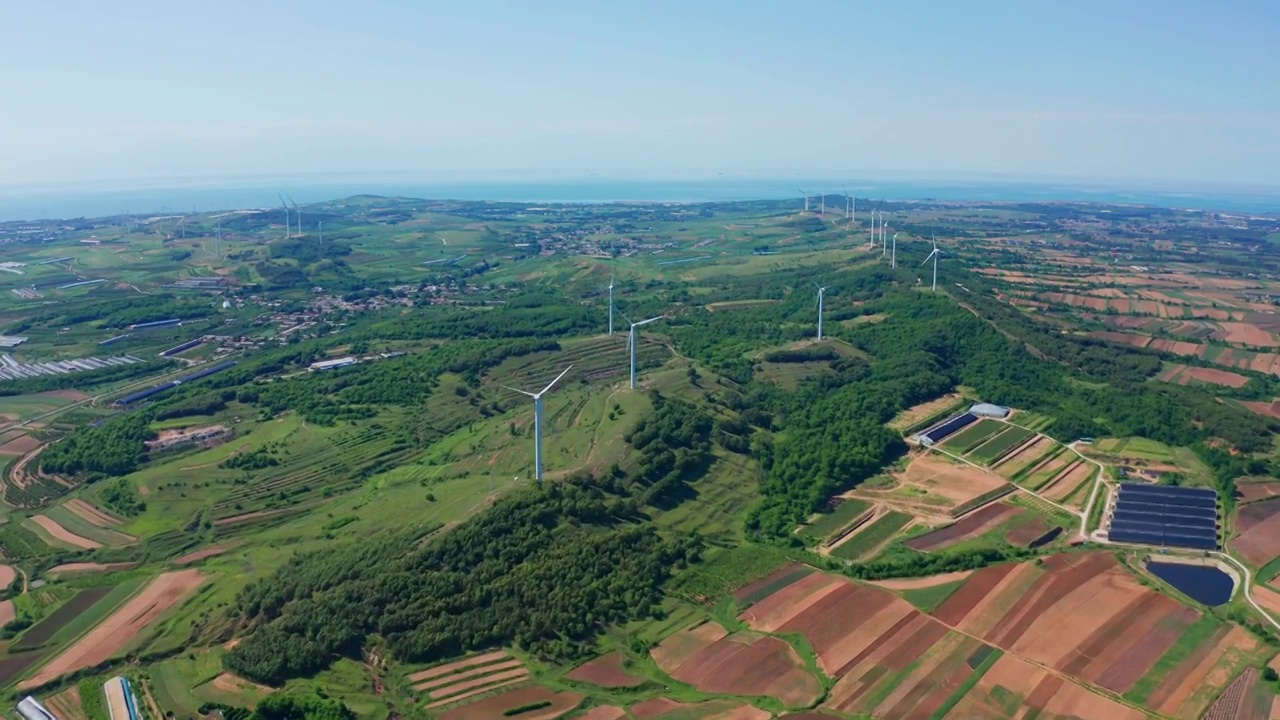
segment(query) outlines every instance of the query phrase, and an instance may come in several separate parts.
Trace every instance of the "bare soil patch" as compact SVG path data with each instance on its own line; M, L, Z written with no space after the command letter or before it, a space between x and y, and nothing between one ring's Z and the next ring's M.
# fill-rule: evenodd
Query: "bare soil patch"
M1177 379L1178 384L1187 385L1193 380L1203 383L1221 385L1236 388L1243 387L1248 381L1247 377L1228 371L1196 367L1190 367L1185 369Z
M1248 481L1241 479L1236 482L1236 494L1241 503L1245 504L1280 496L1280 481L1269 479L1261 481Z
M201 549L182 556L174 560L174 564L181 566L191 564L207 558L217 556L223 554L234 546L230 544L220 544Z
M415 683L458 672L466 668L495 662L508 657L506 652L500 650L465 658L411 674L407 678L409 682Z
M577 720L625 720L627 716L625 710L616 706L598 706L588 711Z
M506 659L494 663L470 668L459 672L427 680L412 686L415 691L430 691L431 698L441 698L457 694L464 691L524 675L522 662L517 659Z
M101 543L74 534L64 528L51 518L42 514L33 515L31 520L55 539L72 546L84 549L94 549L102 547Z
M61 720L87 720L83 709L82 702L78 687L72 687L47 699L46 706Z
M17 576L16 570L10 566L0 564L0 589L7 588L13 583Z
M1041 435L1036 435L1029 441L1013 452L1006 455L998 462L991 468L1007 479L1011 477L1046 453L1056 444L1051 438Z
M183 570L160 575L118 610L44 666L30 678L21 684L21 689L29 689L43 685L63 675L104 662L139 635L164 612L184 599L196 590L204 579L199 570Z
M624 669L622 656L615 652L603 656L590 661L578 667L567 675L569 679L592 684L606 688L626 688L635 687L644 683L647 679L642 676L633 675Z
M66 508L90 524L100 528L107 529L120 525L122 521L78 498L74 498L65 503Z
M1087 333L1089 337L1125 345L1141 348L1145 347L1152 343L1153 338L1150 336L1131 333L1108 331L1094 331Z
M1052 675L1048 671L1010 654L1004 654L953 709L947 717L966 718L1001 718L1030 716L1092 718L1111 720L1144 720L1145 714Z
M919 589L933 587L959 581L968 577L974 571L956 571L958 572L945 573L926 577L914 578L906 578L874 581L870 584L886 589L898 591Z
M1280 618L1280 593L1265 585L1261 584L1254 584L1251 589L1253 599L1267 611Z
M40 440L28 434L22 434L12 439L0 446L0 455L19 456L29 453L41 446Z
M493 720L504 717L505 711L532 704L549 701L549 706L518 715L521 720L552 720L568 713L582 702L584 696L569 692L557 693L543 687L528 687L502 693L468 704L453 708L439 715L439 720Z
M67 574L108 572L135 568L138 563L134 562L108 563L110 564L82 562L80 563L68 563L55 566L45 572L49 575L63 575Z
M683 657L676 653L655 654L659 667L676 679L709 693L736 695L761 695L775 698L788 706L803 707L817 700L821 689L817 679L808 673L796 652L785 642L775 637L757 635L753 633L739 633L726 636L700 647L693 653ZM684 660L677 665L671 660Z
M983 534L1024 511L1022 509L1000 503L994 503L983 507L953 524L911 539L904 543L910 548L923 552L932 552Z
M1229 541L1234 549L1252 563L1259 566L1263 565L1280 554L1280 498L1247 504L1237 510L1237 535Z
M911 461L904 472L894 475L899 482L923 492L923 496L943 499L949 507L956 507L1004 485L1002 478L965 464L954 462L939 453L923 452Z
M957 393L949 393L941 397L909 408L899 413L888 423L888 427L903 431L908 430L947 408L958 403L962 396Z
M650 655L661 668L678 668L705 648L726 637L729 631L713 621L708 621L700 625L677 632L667 637L651 650Z
M1091 477L1096 469L1094 464L1083 459L1078 459L1076 463L1062 473L1048 486L1042 489L1042 493L1052 501L1062 502L1072 495L1080 485ZM1071 452L1072 457L1077 457Z

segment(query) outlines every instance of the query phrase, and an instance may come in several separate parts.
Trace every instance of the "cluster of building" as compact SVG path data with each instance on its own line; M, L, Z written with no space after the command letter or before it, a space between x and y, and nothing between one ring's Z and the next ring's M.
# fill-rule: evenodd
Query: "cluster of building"
M984 417L1002 419L1008 417L1010 409L1005 407L988 403L978 403L971 406L968 411L947 418L934 424L912 437L916 442L927 447L935 444Z
M138 358L128 355L119 356L102 359L95 357L81 359L30 363L23 363L6 353L0 353L0 379L11 380L66 374L101 369L113 366L141 362Z

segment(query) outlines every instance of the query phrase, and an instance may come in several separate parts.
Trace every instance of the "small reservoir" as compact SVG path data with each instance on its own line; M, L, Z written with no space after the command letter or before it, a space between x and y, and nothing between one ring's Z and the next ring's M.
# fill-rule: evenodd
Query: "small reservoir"
M1232 597L1235 581L1231 576L1216 567L1208 565L1197 565L1149 560L1146 567L1156 576L1198 602L1208 606L1217 606L1226 603Z

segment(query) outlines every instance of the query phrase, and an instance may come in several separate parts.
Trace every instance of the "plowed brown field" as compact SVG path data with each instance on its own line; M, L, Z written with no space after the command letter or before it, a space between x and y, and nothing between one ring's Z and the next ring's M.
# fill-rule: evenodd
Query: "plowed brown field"
M1087 720L1145 720L1145 714L1083 688L1015 656L1007 654L1002 656L952 710L946 717L958 720L1039 716L1044 717L1081 718Z
M68 673L97 665L105 661L146 630L147 626L167 610L194 592L204 580L199 570L184 570L160 575L118 610L21 684L22 689L37 687Z
M635 687L645 682L645 678L627 672L622 663L622 656L617 653L611 653L590 661L578 667L566 676L570 679L608 688Z
M94 549L102 547L102 544L90 539L72 533L64 528L51 518L42 514L32 516L31 521L37 525L55 539L76 548L87 549Z
M1237 515L1237 535L1229 541L1232 548L1252 563L1261 566L1280 555L1280 498L1248 504L1240 508Z
M659 648L673 640L673 645L683 645L686 640L671 636L652 652L660 668L676 679L708 693L736 695L761 695L775 698L787 706L802 707L811 704L818 698L821 688L816 678L809 673L797 653L785 642L775 637L744 633L724 636L704 645L703 639L716 633L706 633L687 639L689 647L701 646L690 654L668 650L659 653ZM676 635L698 633L696 628Z
M967 515L956 523L908 540L905 544L912 549L924 552L936 551L977 536L987 532L1024 511L1018 508L1000 503L993 503Z

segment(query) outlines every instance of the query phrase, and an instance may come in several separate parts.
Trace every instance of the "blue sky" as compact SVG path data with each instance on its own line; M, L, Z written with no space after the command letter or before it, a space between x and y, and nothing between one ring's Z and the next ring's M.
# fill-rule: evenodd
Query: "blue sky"
M938 179L1004 175L1280 186L1280 6L1269 2L995 0L813 3L692 0L631 2L502 2L222 0L215 2L61 0L6 3L0 13L6 36L0 47L0 185L170 177L402 172L455 181L605 176L657 178L788 175Z

